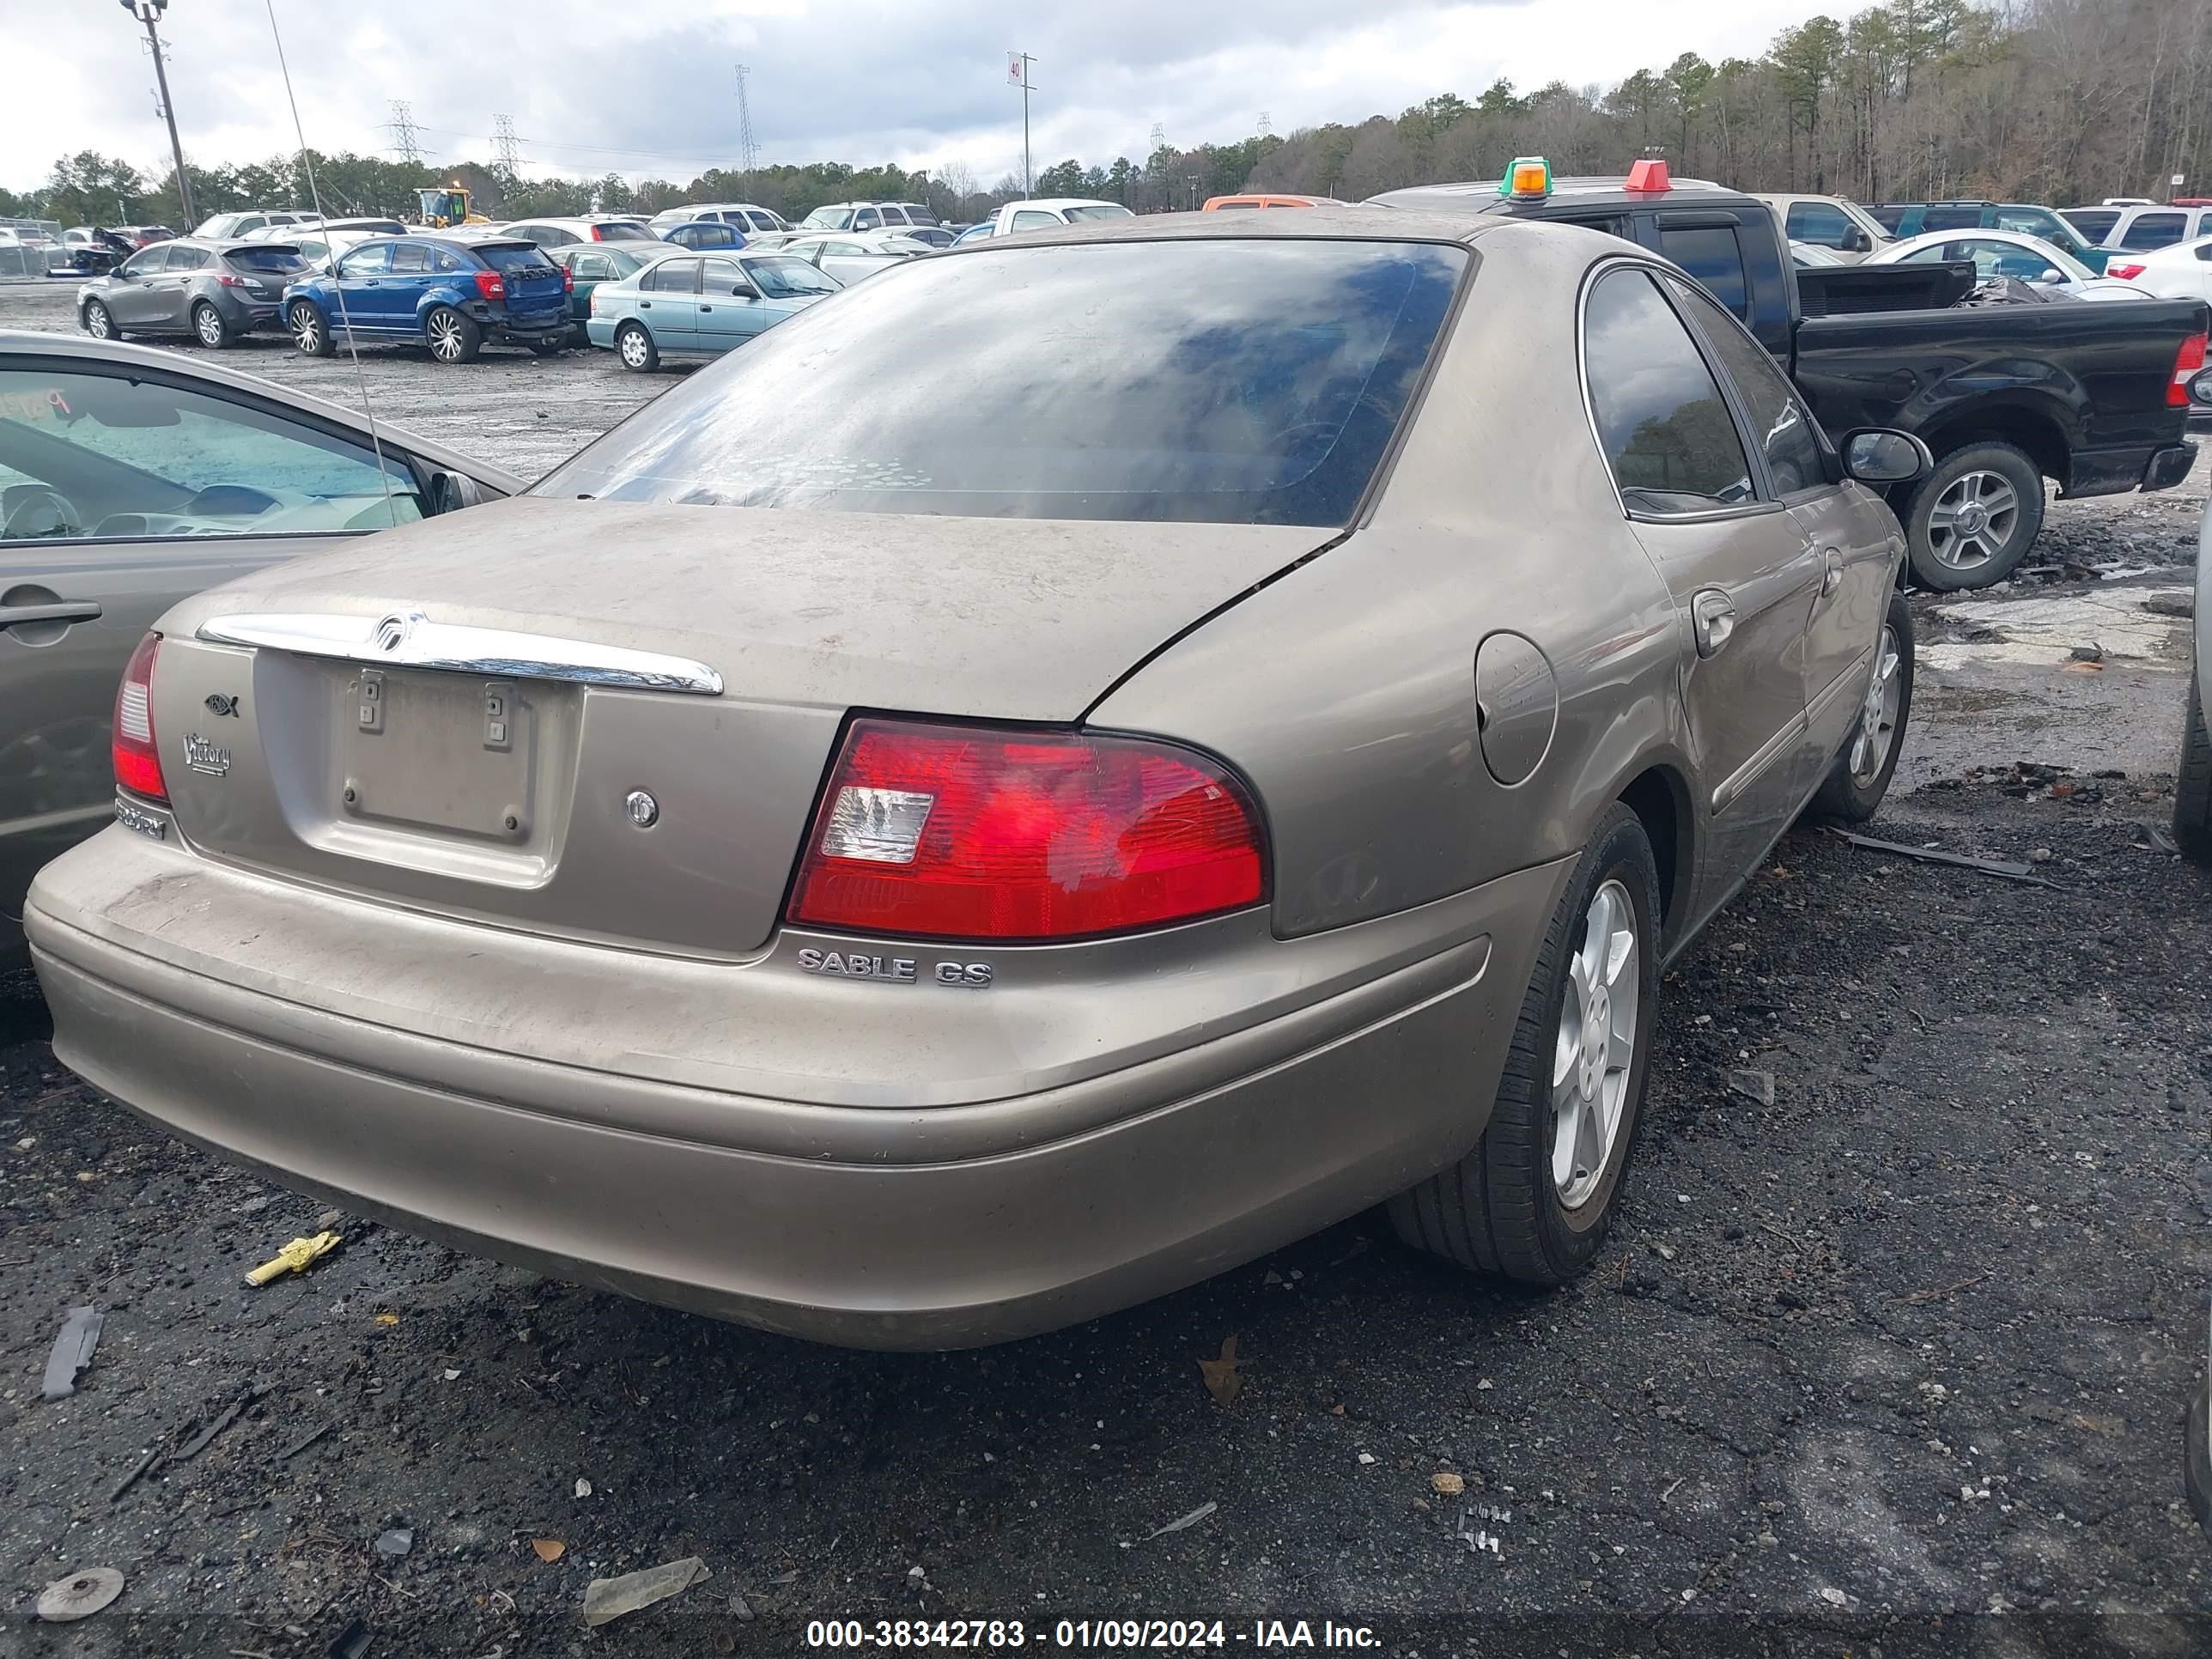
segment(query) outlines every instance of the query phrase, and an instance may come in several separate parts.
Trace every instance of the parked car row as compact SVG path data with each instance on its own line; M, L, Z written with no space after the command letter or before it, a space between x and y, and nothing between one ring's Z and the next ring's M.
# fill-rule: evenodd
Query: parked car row
M1802 810L1857 822L1880 808L1911 712L1911 618L1896 587L1904 538L1884 495L1925 477L1927 447L1873 420L1830 431L1746 321L1660 247L1552 220L1647 212L1613 185L1567 203L1457 199L1146 224L1066 224L866 279L658 398L535 486L211 363L107 342L0 334L0 463L24 475L0 548L0 748L62 756L4 809L32 823L0 912L22 916L63 1061L157 1124L392 1224L562 1275L802 1336L875 1347L971 1346L1066 1324L1178 1287L1378 1203L1412 1246L1538 1286L1588 1272L1619 1206L1652 1067L1663 974ZM788 251L662 254L632 274L640 298L720 318L724 274L816 299L830 278ZM354 250L416 247L464 286L511 274L459 259L526 243L411 234ZM1782 253L1771 216L1747 202L1740 222L1757 291ZM1468 453L1541 457L1504 484ZM2112 363L2153 347L2104 336Z

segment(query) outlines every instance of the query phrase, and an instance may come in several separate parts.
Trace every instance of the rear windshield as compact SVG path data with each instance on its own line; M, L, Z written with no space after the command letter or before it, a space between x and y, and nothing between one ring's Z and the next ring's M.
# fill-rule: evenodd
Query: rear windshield
M306 268L306 263L295 246L289 245L274 245L249 250L235 250L225 254L225 262L234 269L279 275L298 271Z
M645 223L634 222L608 222L599 225L595 240L653 240L659 239Z
M1469 259L1465 248L1419 243L1227 240L1017 247L963 260L920 260L862 283L793 318L664 394L534 487L532 494L623 501L1003 517L1340 526L1348 521L1409 403ZM964 365L957 398L936 373L885 374L925 337L936 360Z
M505 274L520 276L558 275L557 268L551 264L544 250L530 243L478 245L472 250L477 257L494 270Z
M1117 204L1098 204L1071 207L1066 210L1066 216L1071 222L1124 218L1134 216L1129 209Z

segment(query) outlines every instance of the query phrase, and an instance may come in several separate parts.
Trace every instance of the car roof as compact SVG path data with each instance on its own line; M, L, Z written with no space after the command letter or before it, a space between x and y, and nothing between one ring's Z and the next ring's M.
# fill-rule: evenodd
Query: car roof
M982 257L1000 248L1111 241L1297 240L1471 243L1503 231L1533 228L1530 219L1450 207L1386 209L1360 203L1273 214L1225 214L1197 210L1060 224L981 240L958 251L958 257ZM1545 226L1548 233L1595 236L1601 234L1572 226ZM1614 237L1606 240L1625 253L1629 248Z
M1023 198L1003 204L1008 209L1063 209L1079 206L1120 206L1124 204L1100 198Z
M1402 208L1456 209L1472 212L1537 217L1600 205L1640 207L1736 204L1758 198L1711 181L1690 178L1674 178L1665 191L1631 191L1624 176L1589 175L1553 178L1548 195L1539 200L1517 200L1498 194L1498 180L1471 181L1412 186L1379 193L1362 204Z

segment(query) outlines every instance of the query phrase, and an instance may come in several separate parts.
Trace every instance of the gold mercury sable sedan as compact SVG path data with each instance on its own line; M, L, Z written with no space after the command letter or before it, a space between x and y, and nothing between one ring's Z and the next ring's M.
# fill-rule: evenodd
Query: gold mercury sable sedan
M988 240L840 293L659 398L524 494L243 577L168 610L137 652L116 703L117 823L44 870L26 919L62 1058L97 1086L179 1134L398 1226L574 1280L833 1343L920 1347L983 1344L1069 1323L1188 1284L1383 1200L1407 1240L1474 1268L1554 1285L1590 1265L1620 1187L1645 1092L1661 972L1803 809L1868 817L1895 767L1912 684L1898 526L1878 491L1921 475L1926 451L1897 433L1824 434L1751 337L1679 270L1614 238L1526 221L1325 206L1297 214L1159 217Z

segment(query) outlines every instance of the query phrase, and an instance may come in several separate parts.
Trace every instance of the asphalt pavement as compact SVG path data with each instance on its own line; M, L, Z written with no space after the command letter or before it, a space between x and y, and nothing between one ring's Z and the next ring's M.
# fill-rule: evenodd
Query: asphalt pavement
M343 1244L307 1272L252 1290L244 1272L318 1223L319 1206L178 1144L77 1084L52 1060L35 985L0 975L0 1562L9 1563L0 1654L322 1656L365 1632L374 1656L781 1653L830 1636L960 1638L959 1620L1018 1621L1027 1646L1075 1650L1191 1634L1226 1653L1342 1626L1398 1654L2188 1655L2212 1648L2209 1547L2182 1502L2180 1412L2202 1364L2212 1256L2212 882L2162 847L2185 659L2167 593L2189 581L2203 469L2182 492L2058 506L2036 575L1973 601L1921 600L1923 694L1907 765L1874 835L2028 863L2041 885L1865 849L1800 828L1667 977L1646 1124L1611 1246L1586 1281L1549 1297L1498 1288L1407 1252L1366 1216L1170 1297L1068 1332L983 1352L919 1357L822 1349L558 1284L342 1218ZM383 416L527 473L547 466L674 377L502 352L459 369L380 347L360 368ZM596 1630L583 1620L590 1582L698 1557L708 1576ZM75 1396L41 1401L40 1373L70 1306L105 1310L100 1342ZM30 1621L48 1582L100 1565L125 1576L116 1603L73 1626ZM302 359L274 340L230 355L280 384L358 396L350 362ZM0 289L0 326L68 325L67 301Z

